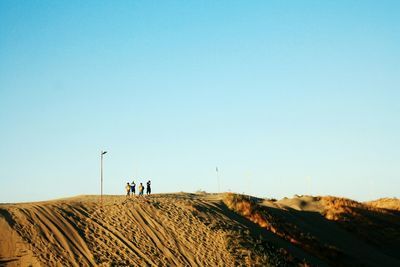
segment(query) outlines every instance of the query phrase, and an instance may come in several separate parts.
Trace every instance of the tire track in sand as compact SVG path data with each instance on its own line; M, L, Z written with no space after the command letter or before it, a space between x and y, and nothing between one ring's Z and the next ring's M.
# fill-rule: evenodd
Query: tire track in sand
M17 232L35 248L44 254L41 260L47 264L60 265L60 261L65 264L67 263L72 266L81 266L83 262L87 266L96 266L92 255L85 242L81 237L74 226L66 219L62 216L57 208L51 207L47 207L40 205L29 205L28 207L18 208L13 213L14 217L18 224L25 221L31 222L31 227L17 227ZM60 256L55 258L47 256L55 253L59 255L64 255L65 253L70 256L66 257ZM45 246L40 247L43 243Z
M146 263L151 265L156 266L156 263L152 260L145 254L132 242L121 234L120 231L116 231L110 227L107 226L101 222L101 221L94 217L90 217L90 222L96 227L102 230L112 236L114 240L118 242L130 250L135 252L138 255L140 255L141 259L146 261ZM86 212L83 212L77 209L75 209L76 211L85 216Z
M164 255L165 255L177 266L183 266L181 265L190 266L198 266L191 258L186 257L185 252L180 247L176 239L170 234L167 235L165 231L165 224L164 226L157 222L152 216L155 212L149 212L141 205L135 206L135 212L131 212L135 219L138 223L145 231L152 241L157 248L162 251ZM179 255L175 255L167 246L162 245L168 243L172 243L172 245L179 251ZM148 226L152 223L152 227ZM179 261L180 258L183 261ZM145 214L147 215L142 215L142 213Z

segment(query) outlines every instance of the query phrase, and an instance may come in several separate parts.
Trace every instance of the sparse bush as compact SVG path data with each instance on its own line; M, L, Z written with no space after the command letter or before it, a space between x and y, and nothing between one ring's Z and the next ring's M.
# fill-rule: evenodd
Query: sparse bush
M247 196L230 193L227 193L224 198L224 203L231 209L238 213L247 218L251 221L272 232L275 233L277 232L273 225L267 220L257 204L254 198L248 198Z
M321 198L321 202L325 207L325 211L324 216L329 220L335 220L333 221L342 220L346 220L349 214L350 215L354 215L353 210L353 208L363 208L362 204L356 201L344 198L340 198L336 197L327 196Z
M253 222L273 233L287 240L293 244L321 258L333 261L341 255L341 251L335 247L323 244L315 237L308 233L303 232L294 224L285 221L280 218L271 215L266 208L259 205L255 198L248 198L247 196L229 193L225 195L224 202L227 206L229 208ZM307 266L307 264L303 262L303 266Z
M383 198L372 201L366 202L365 204L370 206L373 207L383 209L398 211L400 211L400 199L396 198Z
M332 220L348 231L354 234L373 245L380 247L385 246L390 247L400 243L400 233L398 229L399 214L395 210L383 209L369 203L363 204L349 199L333 197L327 196L329 197L322 197L321 200L325 207L325 211L323 215L329 220Z

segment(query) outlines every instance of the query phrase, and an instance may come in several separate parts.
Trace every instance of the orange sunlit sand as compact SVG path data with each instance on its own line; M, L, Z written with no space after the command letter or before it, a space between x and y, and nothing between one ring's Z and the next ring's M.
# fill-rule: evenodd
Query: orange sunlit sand
M0 204L0 265L9 266L236 266L326 266L330 265L347 266L357 265L374 266L399 266L400 234L400 199L384 199L366 203L360 203L349 199L329 197L296 196L277 201L230 193L223 194L191 193L158 194L147 197L104 196L102 208L99 196L80 196L64 199L32 203Z

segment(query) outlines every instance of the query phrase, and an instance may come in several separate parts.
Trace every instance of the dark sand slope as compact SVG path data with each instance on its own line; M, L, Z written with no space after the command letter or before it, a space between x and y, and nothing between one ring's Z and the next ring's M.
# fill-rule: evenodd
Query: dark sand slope
M323 256L332 265L355 266L353 265L370 266L400 266L400 254L394 251L400 251L400 213L387 211L373 208L353 201L339 198L329 197L301 197L293 199L277 201L268 207L276 206L269 209L273 217L279 218L299 229L302 233L307 233L314 243L319 243L320 247L324 247L334 253L327 253ZM332 218L332 214L337 215ZM314 248L319 247L314 244Z
M154 195L146 200L134 198L127 199L123 196L105 196L102 210L97 196L83 196L67 199L44 202L0 205L0 266L222 266L400 266L400 215L398 211L371 205L338 198L326 197L298 197L275 202L231 194L219 195L178 193Z

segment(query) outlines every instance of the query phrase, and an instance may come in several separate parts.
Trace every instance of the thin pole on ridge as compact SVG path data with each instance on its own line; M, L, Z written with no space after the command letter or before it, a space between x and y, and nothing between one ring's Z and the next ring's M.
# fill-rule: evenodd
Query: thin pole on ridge
M107 151L101 151L101 175L100 173L101 179L101 207L103 207L103 155L107 153Z

